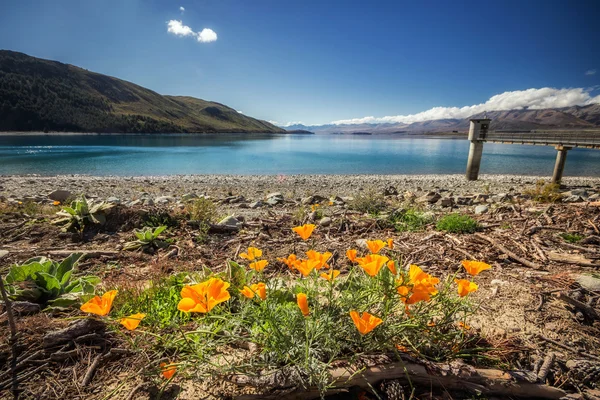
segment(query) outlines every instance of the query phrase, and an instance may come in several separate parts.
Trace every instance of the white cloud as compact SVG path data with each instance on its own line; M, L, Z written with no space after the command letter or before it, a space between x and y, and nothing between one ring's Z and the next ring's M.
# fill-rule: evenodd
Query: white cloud
M586 77L587 76L591 76L596 74L597 70L596 69L592 69L585 72Z
M184 11L185 13L185 8L182 6L180 6L179 9L183 15Z
M235 111L239 112L237 113L244 114L243 111L237 110Z
M461 107L437 107L415 114L378 117L368 116L367 117L333 121L332 124L362 124L367 123L371 124L384 123L404 123L408 124L421 121L445 119L460 119L467 118L472 115L486 111L498 111L518 109L536 109L555 108L600 103L600 96L592 97L589 91L582 88L559 89L553 88L533 88L525 90L506 92L493 96L484 103Z
M208 28L204 28L202 31L197 34L197 39L199 42L206 43L213 42L217 40L217 34L213 30Z
M197 36L189 26L183 25L182 21L175 20L171 20L169 21L168 22L168 33L171 33L177 36L183 36L181 37L190 36Z

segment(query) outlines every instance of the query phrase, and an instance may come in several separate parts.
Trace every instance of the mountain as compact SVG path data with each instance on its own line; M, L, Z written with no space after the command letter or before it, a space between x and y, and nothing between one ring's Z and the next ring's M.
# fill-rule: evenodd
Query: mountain
M0 131L51 131L128 133L133 132L155 133L198 132L206 133L225 132L256 132L273 133L286 131L267 122L252 118L222 104L184 96L166 96L126 81L89 71L75 66L37 58L13 51L0 50Z
M546 130L569 129L579 130L586 129L600 129L600 104L593 104L585 106L578 106L555 109L494 111L476 114L464 119L442 119L417 122L409 124L403 123L359 124L353 125L347 124L335 125L331 124L315 126L295 125L286 128L289 129L302 129L309 130L318 134L341 134L363 132L368 132L374 134L414 134L444 132L453 132L466 133L469 128L469 119L486 117L492 120L490 130Z

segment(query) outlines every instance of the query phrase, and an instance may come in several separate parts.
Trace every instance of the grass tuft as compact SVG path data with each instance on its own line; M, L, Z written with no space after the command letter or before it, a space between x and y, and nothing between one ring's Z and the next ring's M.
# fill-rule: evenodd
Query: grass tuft
M438 230L451 233L472 233L476 232L479 228L478 222L469 216L456 213L452 213L447 215L443 217L437 222L436 227Z

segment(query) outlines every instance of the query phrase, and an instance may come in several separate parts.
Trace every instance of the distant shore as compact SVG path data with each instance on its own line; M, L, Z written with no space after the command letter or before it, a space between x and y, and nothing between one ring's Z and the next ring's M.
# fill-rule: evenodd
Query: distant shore
M481 175L479 181L467 181L463 175L449 175L267 175L242 176L238 175L192 175L119 177L113 176L62 175L45 177L37 175L7 176L0 176L0 198L9 199L21 199L29 197L45 197L54 190L66 190L75 195L81 194L102 199L117 197L123 202L134 200L146 195L156 198L163 196L178 198L186 194L206 195L218 198L229 196L244 196L249 199L261 199L273 192L278 192L291 199L317 194L327 198L351 196L372 192L382 193L391 187L400 194L409 192L420 195L430 192L437 192L445 196L474 195L480 193L499 194L497 193L518 194L529 188L533 188L538 180L551 181L549 176L495 175ZM585 188L591 192L600 192L600 177L565 177L562 184L567 188Z

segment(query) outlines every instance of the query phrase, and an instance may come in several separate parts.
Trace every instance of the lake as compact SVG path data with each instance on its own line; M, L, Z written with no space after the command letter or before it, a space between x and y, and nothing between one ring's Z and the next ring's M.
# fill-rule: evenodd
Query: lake
M229 134L205 135L41 135L0 136L0 175L27 174L55 175L62 174L115 175L119 176L193 174L269 174L452 174L465 172L469 143L466 139L384 136L338 135ZM481 168L481 174L510 174L551 176L556 155L554 147L492 144L485 144ZM564 176L600 176L600 150L574 149L569 151Z

